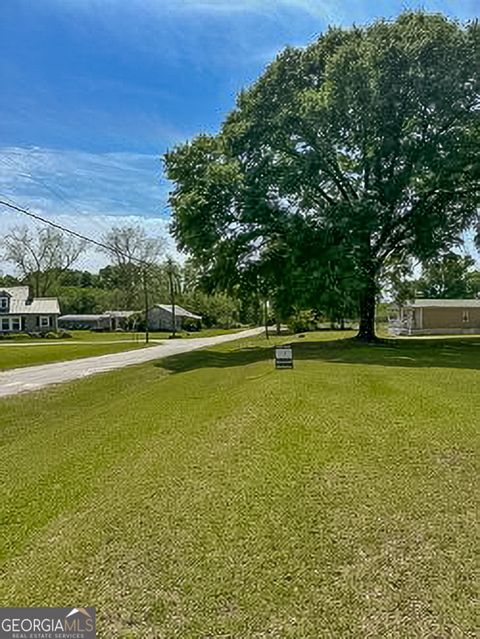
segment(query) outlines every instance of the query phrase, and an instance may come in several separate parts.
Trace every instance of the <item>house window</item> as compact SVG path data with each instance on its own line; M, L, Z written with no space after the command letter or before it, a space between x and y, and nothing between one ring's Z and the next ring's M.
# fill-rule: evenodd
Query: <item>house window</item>
M5 317L1 319L0 327L2 331L21 331L21 322L20 318L16 317L11 318Z
M4 296L3 296L1 297L0 298L0 311L4 311L8 309L8 297Z
M465 309L462 313L462 321L466 323L469 322L469 312L466 310Z
M50 325L50 318L47 316L40 316L39 321L40 328L48 328Z

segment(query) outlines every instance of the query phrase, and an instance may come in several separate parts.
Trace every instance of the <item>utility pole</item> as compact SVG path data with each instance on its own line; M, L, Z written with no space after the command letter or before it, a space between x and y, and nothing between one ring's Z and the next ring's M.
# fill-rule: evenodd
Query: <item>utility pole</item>
M173 264L170 260L167 265L168 271L167 270L168 275L170 294L172 322L172 336L175 337L176 335L176 325L175 302L175 292L173 268Z
M145 343L148 344L149 342L149 335L148 316L149 304L148 291L147 282L146 267L144 267L142 273L143 284L144 292L145 314Z
M132 256L119 250L118 248L97 240L57 223L31 211L6 201L0 195L0 205L21 213L32 219L59 230L61 232L77 238L88 243L103 249L113 254L120 255L143 267L142 276L144 292L146 329L145 330L145 343L149 343L148 313L149 307L147 280L147 268L152 265L143 260ZM38 281L36 284L38 288Z

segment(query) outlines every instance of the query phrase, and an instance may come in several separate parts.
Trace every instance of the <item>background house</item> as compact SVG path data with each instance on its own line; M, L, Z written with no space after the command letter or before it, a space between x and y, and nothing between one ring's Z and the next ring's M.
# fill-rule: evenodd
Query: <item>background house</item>
M30 296L28 286L0 288L0 333L32 332L43 332L56 331L58 327L58 319L60 312L58 298L34 298Z
M68 314L60 316L58 320L59 327L72 330L78 329L106 331L125 329L127 328L129 318L136 313L134 311L107 311L101 314Z
M168 304L157 304L148 310L148 326L150 330L172 330L172 314L173 316L172 306ZM202 317L190 312L179 305L175 305L175 326L177 331L188 325L190 329L193 325L200 329Z
M418 299L406 304L401 308L399 320L392 327L392 332L405 335L464 334L480 334L480 299Z

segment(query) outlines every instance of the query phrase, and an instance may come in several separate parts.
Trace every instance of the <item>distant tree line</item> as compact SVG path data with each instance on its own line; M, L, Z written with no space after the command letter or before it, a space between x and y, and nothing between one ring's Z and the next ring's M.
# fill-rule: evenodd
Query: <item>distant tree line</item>
M418 271L419 275L415 276L415 270L410 264L390 273L389 280L386 285L393 301L399 306L408 300L415 298L448 299L465 299L480 298L480 273L473 258L469 255L463 255L449 251L444 254L426 261Z
M233 286L220 286L194 257L180 263L165 255L165 242L160 238L151 238L140 227L117 227L110 230L102 239L105 245L113 247L111 251L103 251L112 261L97 272L75 269L74 265L85 248L85 243L64 237L60 231L40 228L36 233L26 228L15 228L5 237L2 257L14 267L16 274L0 277L0 285L9 286L27 283L35 296L58 296L63 314L95 314L110 310L138 310L140 318L145 308L145 282L149 304L173 302L201 315L205 326L233 327L241 324L285 322L295 331L305 331L321 325L342 328L359 319L358 298L350 287L341 288L341 274L333 270L322 273L326 284L320 289L314 273L281 269L273 256L267 267L260 264L254 274L252 267L244 278L236 278ZM397 306L415 297L442 298L480 298L480 272L471 256L448 251L421 264L406 260L400 263L391 261L379 288L376 300L380 321L389 315L387 300Z
M141 227L114 227L102 237L102 243L112 249L99 249L112 261L97 272L73 268L75 263L86 248L85 242L73 239L54 229L19 227L13 228L3 239L2 258L12 266L16 274L0 276L0 286L28 285L35 297L58 296L63 314L95 314L110 310L133 310L143 314L145 307L145 283L149 304L168 303L172 300L172 274L175 278L174 302L202 315L204 326L233 327L240 324L261 322L261 304L253 297L242 297L221 292L209 293L203 289L195 268L191 262L179 263L165 255L165 243L163 239L149 237Z

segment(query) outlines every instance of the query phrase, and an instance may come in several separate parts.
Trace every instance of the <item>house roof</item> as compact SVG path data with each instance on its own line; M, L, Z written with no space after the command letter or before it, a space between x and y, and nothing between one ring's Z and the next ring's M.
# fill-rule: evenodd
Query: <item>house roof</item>
M10 314L14 313L25 314L60 314L60 310L59 303L57 298L35 298L29 303L25 300L17 300L11 299L10 306Z
M10 298L9 310L8 315L55 314L60 314L59 302L57 298L29 298L29 288L26 286L18 287L6 287L0 289L0 294L7 293Z
M201 316L190 312L179 305L175 305L175 314L180 317L185 317L195 319L202 319ZM168 304L156 304L155 306L162 309L171 314L172 312L172 305Z
M134 311L106 311L100 314L69 314L63 315L58 319L68 321L97 321L102 319L119 318L127 318L136 312Z
M117 318L127 318L139 311L133 311L129 310L131 311L105 311L103 315L112 317Z
M104 314L67 314L59 317L59 320L70 321L97 321L101 319L108 319L109 316Z
M480 299L432 299L420 298L404 305L413 308L427 308L431 307L446 308L480 308Z
M4 287L0 288L0 294L3 292L7 293L11 297L17 299L21 299L26 300L29 296L29 286L19 286L17 287Z

